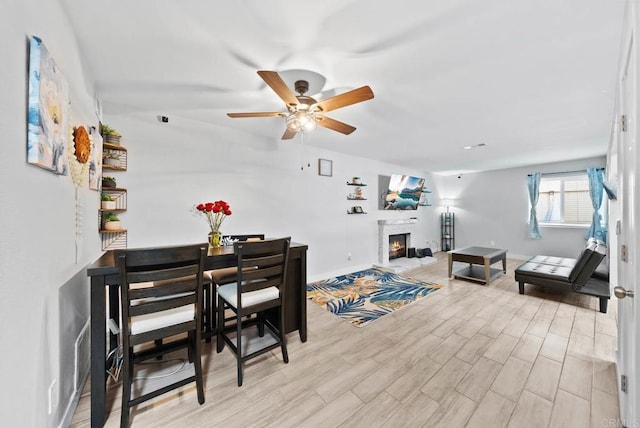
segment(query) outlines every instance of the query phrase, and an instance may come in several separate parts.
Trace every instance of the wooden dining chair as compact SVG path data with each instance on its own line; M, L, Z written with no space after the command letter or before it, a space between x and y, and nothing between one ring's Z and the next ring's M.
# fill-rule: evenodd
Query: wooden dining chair
M122 386L123 384L121 427L128 427L130 407L187 384L195 381L198 401L201 405L205 402L201 361L201 344L203 289L203 269L207 248L190 245L171 247L128 250L116 250L115 255L120 274L122 323L121 330L123 353ZM158 358L165 354L186 347L188 351L188 360L193 363L194 374L133 398L132 386L134 382L134 364L153 358ZM187 333L187 339L173 337Z
M288 265L290 238L283 238L249 242L235 242L234 250L237 260L236 281L218 287L218 306L217 352L221 352L226 342L237 357L237 382L240 387L243 382L243 362L280 346L284 362L288 364L288 358L284 328L285 323L284 310L284 290ZM224 328L224 312L228 309L236 314L235 332ZM258 338L242 335L244 328L252 327L257 323L258 329ZM274 320L265 316L265 311L275 309L279 316ZM246 321L242 318L255 313L258 316ZM269 331L269 337L265 338L265 325Z
M221 268L205 272L205 280L210 284L207 289L212 300L206 300L209 305L209 309L206 313L208 314L215 313L215 309L217 297L217 286L235 282L237 269L234 265L234 267ZM257 241L264 240L265 234L246 234L244 235L224 235L222 239L227 238L239 241ZM215 317L207 317L207 321L205 329L206 342L210 342L212 336L217 335ZM225 322L235 320L235 316L225 317ZM208 302L213 302L212 304Z

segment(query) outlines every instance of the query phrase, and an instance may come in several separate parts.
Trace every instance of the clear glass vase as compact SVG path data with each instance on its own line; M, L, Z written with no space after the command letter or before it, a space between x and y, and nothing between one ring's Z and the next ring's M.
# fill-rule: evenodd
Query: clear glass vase
M214 248L218 248L222 246L222 235L220 231L214 231L209 233L208 238L209 238L208 242L210 247Z

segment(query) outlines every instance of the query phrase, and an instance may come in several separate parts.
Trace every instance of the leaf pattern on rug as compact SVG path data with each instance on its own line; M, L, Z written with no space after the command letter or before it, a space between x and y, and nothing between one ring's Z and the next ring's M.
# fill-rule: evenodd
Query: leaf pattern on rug
M307 298L330 312L335 314L359 327L420 299L442 287L441 285L404 277L396 274L376 269L369 269L314 282L307 285Z

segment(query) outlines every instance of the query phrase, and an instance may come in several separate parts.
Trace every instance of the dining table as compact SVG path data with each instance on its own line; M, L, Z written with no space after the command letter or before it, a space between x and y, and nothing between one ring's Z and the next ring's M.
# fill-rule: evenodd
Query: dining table
M90 299L91 371L90 375L91 389L91 427L104 427L107 411L107 371L112 359L113 350L118 347L118 336L108 327L110 319L117 324L120 312L119 291L119 271L114 258L115 250L108 250L87 268L87 274L90 279ZM301 341L306 343L307 337L306 287L307 283L306 258L308 245L292 242L290 248L286 281L284 289L284 304L285 332L289 333L297 330ZM210 247L206 242L202 244L192 244L209 248L205 263L205 271L237 266L237 260L233 246Z

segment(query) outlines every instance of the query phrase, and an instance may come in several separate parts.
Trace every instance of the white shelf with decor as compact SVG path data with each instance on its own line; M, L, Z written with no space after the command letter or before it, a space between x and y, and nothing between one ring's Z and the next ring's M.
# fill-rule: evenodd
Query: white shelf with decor
M117 177L106 176L105 174L116 172L123 172L127 170L127 159L128 161L127 149L119 144L112 143L104 141L103 146L103 153L102 166L103 176L101 194L101 207L98 212L98 216L99 232L101 236L102 250L122 249L127 248L127 229L122 228L118 215L127 210L127 189L115 186Z
M432 193L426 186L423 186L422 191L418 205L421 206L430 206L432 205L430 195L428 195Z
M364 196L362 187L366 187L368 185L361 182L360 177L353 177L351 182L347 182L346 184L353 187L354 191L347 194L347 200L352 201L365 201L368 199ZM362 208L361 206L352 206L347 210L347 214L367 214Z

